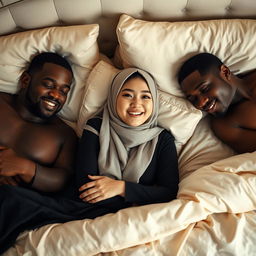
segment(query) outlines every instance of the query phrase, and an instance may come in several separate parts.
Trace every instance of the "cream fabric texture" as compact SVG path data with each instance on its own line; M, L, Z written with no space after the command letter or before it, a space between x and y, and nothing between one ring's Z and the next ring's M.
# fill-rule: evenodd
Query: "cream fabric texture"
M179 156L179 169L180 179L182 179L196 170L210 164L222 159L235 155L235 153L232 149L217 138L213 133L210 127L209 117L207 115L199 122L193 134L186 144L181 148Z
M86 80L92 68L97 62L99 59L99 52L97 43L97 39L99 31L99 26L95 24L91 25L84 25L60 27L53 27L42 29L27 31L0 37L0 91L11 93L16 93L18 89L18 80L21 74L25 69L34 54L46 51L56 52L63 56L66 56L72 67L74 73L75 81L70 92L66 103L63 109L60 113L61 117L69 121L77 121L81 100Z
M112 57L117 44L116 39L115 30L120 14L125 13L137 18L149 20L173 20L191 20L221 18L232 18L236 17L247 18L256 18L256 1L252 0L224 0L220 1L212 0L205 1L201 0L131 0L127 1L123 0L76 0L74 1L68 0L0 0L0 35L13 33L18 30L28 30L42 27L53 26L57 24L87 24L96 23L100 25L99 43L100 51L108 56Z
M204 255L205 247L209 246L207 255L246 255L252 256L256 254L255 241L256 213L252 210L256 209L256 153L248 153L231 157L200 168L181 180L177 199L167 203L128 208L120 211L115 214L110 214L91 220L79 220L68 223L48 225L36 230L21 234L14 248L8 251L4 256L15 255L15 251L24 250L31 255L55 255L57 249L59 255L114 255L155 255L157 247L157 255ZM198 254L192 254L196 251L202 252ZM214 254L218 251L223 254ZM242 237L243 233L247 237ZM236 246L241 246L238 254L239 248Z
M235 73L242 73L255 69L256 65L256 20L239 19L227 20L190 21L184 22L152 22L136 19L128 15L124 14L120 18L119 23L116 30L120 47L119 48L120 57L123 63L124 67L135 66L151 73L162 90L176 96L183 96L177 81L177 73L179 68L184 61L190 57L200 52L208 52L216 55Z
M159 90L159 113L158 122L160 126L172 132L176 139L176 144L179 148L186 143L191 136L197 124L202 117L202 113L195 109L191 109L190 104L186 100L182 99L176 100L178 98ZM77 130L79 135L81 136L83 127L87 120L100 110L107 99L108 89L111 84L112 80L119 70L109 63L101 59L93 69L88 78L85 88L79 116Z
M88 119L90 118L101 109L106 101L108 93L108 90L114 77L117 73L120 70L116 68L111 64L101 59L95 66L92 70L86 82L82 100L79 115L77 128L77 132L80 137L82 134L83 128Z
M180 184L179 188L178 199L164 204L155 204L124 209L114 214L110 214L91 220L80 220L62 224L54 224L21 234L13 247L4 254L4 256L28 255L35 256L69 255L74 256L84 255L111 256L145 255L172 256L202 256L233 255L252 256L256 255L256 238L255 234L256 220L256 152L252 153L237 155L228 147L219 141L211 132L207 118L201 119L202 115L183 99L177 83L175 75L182 61L196 53L203 51L209 51L218 55L233 71L241 73L249 71L256 67L255 44L255 20L226 20L194 22L149 22L138 20L123 14L120 20L117 31L120 44L120 56L124 66L134 66L144 69L152 74L159 85L162 116L158 119L183 143L188 142L179 149ZM99 62L91 72L81 96L82 104L79 116L78 125L81 131L85 121L100 108L105 101L109 84L118 70L112 65L105 62Z

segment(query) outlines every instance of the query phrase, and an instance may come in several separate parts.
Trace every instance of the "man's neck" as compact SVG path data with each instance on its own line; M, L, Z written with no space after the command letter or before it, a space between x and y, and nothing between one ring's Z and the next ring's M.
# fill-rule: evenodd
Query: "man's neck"
M251 99L249 88L245 78L243 78L235 77L233 83L235 85L236 89L236 91L233 99L232 102L237 102L244 98L245 99Z
M234 104L245 98L244 95L242 95L238 89L237 89L232 100L232 104Z
M256 70L254 70L242 76L237 77L239 84L238 83L239 87L238 88L242 96L247 99L251 100L253 96L253 92L256 86Z
M27 121L28 122L37 123L41 124L49 122L49 119L38 117L40 116L37 116L30 111L29 110L26 106L22 99L18 96L16 98L15 107L17 112L23 120Z

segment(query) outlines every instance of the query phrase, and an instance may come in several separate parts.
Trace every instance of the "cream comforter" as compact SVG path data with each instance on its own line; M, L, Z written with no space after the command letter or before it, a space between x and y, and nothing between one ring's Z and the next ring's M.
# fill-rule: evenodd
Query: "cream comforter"
M232 155L231 151L220 152L219 143L212 143L212 152L207 156L221 154L223 159L193 171L184 165L177 199L168 203L150 205L125 209L120 211L115 214L111 214L91 220L75 221L63 224L48 225L37 230L26 232L20 235L14 247L4 254L5 256L14 255L40 255L44 256L63 255L85 256L94 255L166 255L170 256L175 255L184 256L193 255L256 255L256 207L256 152L237 155L226 158L224 157ZM201 137L203 133L201 129L190 144L195 146L195 140L203 142ZM202 155L209 147L199 149ZM181 157L187 153L181 152ZM196 159L200 158L200 153Z

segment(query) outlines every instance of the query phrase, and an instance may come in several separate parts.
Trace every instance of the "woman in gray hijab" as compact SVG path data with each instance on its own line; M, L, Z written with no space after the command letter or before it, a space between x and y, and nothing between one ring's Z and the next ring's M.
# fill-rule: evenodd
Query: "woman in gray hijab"
M8 249L15 241L20 232L30 229L34 229L47 224L64 222L87 218L93 218L134 205L141 205L153 203L167 202L176 198L179 179L178 170L177 155L173 137L169 132L157 126L158 108L158 100L157 89L153 79L149 74L142 70L134 68L124 70L117 74L111 85L107 101L101 113L88 121L85 126L81 139L77 157L75 194L67 196L63 195L52 197L25 188L6 185L2 185L0 189L0 254ZM14 208L19 210L13 214Z
M175 198L177 193L179 179L178 170L177 155L173 136L168 132L157 125L158 110L159 106L157 90L156 85L152 77L145 71L135 68L128 68L118 73L114 79L111 85L108 98L103 110L99 116L89 120L85 126L83 135L81 139L78 155L77 170L77 182L80 193L80 197L84 202L104 204L105 199L112 199L112 207L116 208L118 204L115 205L114 198L125 206L136 204L144 204L164 202L169 201ZM108 207L111 201L107 200Z

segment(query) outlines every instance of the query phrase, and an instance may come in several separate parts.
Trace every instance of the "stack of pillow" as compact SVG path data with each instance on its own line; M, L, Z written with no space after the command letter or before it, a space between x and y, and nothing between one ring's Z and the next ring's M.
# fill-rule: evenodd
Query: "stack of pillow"
M159 88L160 104L159 124L173 133L176 139L177 145L180 147L186 143L192 135L203 114L192 106L183 96L176 79L177 71L184 60L200 52L209 52L216 55L235 73L242 73L250 71L256 67L256 25L256 20L216 20L181 22L152 22L136 19L123 13L120 18L116 31L119 43L117 53L114 59L119 61L114 64L101 59L97 43L99 28L97 24L48 28L28 31L0 37L0 90L5 92L14 93L18 91L18 78L34 54L44 51L53 51L67 57L73 67L75 78L75 84L60 115L66 122L71 122L80 136L85 122L96 112L100 109L106 100L108 89L114 76L119 71L121 63L122 68L131 67L137 67L147 71L152 74Z

